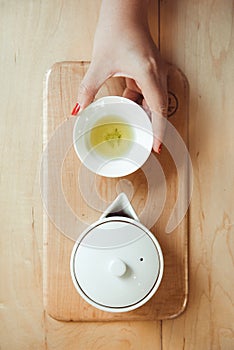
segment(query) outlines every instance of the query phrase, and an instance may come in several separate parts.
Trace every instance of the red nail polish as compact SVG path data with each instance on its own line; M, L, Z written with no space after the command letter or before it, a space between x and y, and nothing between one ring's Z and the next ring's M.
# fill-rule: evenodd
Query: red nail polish
M158 149L158 150L159 155L162 149L162 145L161 143Z
M71 115L75 116L76 114L77 116L78 111L79 113L80 107L79 103L76 103L75 107L74 108L71 113Z

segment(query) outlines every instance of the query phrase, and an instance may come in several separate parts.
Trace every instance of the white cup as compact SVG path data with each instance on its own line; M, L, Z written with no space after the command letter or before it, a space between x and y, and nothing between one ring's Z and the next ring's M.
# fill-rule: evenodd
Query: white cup
M148 158L151 152L153 144L153 134L152 125L149 117L142 107L130 100L123 97L115 96L108 96L97 100L84 109L78 116L74 126L73 135L73 142L76 153L83 164L93 172L99 175L109 177L119 177L127 175L134 172L142 166ZM114 125L114 121L119 123L120 129L115 128L113 132L107 134L105 141L101 144L94 145L91 143L94 130L104 124ZM128 129L130 137L121 139L121 127L129 125ZM105 142L105 150L108 150L108 155L101 152ZM118 150L122 148L125 151L121 154L118 154ZM111 122L107 123L109 117Z

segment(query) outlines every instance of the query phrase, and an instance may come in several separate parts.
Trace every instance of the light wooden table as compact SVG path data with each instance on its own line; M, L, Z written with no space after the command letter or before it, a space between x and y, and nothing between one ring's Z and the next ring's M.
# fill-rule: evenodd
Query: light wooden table
M100 0L57 0L13 1L1 0L0 5L0 77L1 91L0 96L1 108L0 147L1 153L0 174L1 196L0 204L1 214L1 277L0 302L1 322L0 347L4 350L46 349L87 350L94 349L123 350L127 349L204 350L217 349L230 350L234 348L233 282L234 270L233 264L234 246L234 216L233 195L234 179L233 94L234 68L233 1L166 0L160 1L160 8L156 0L151 3L150 20L154 40L158 41L160 32L160 48L163 56L180 67L187 76L190 83L190 150L195 174L193 196L190 211L190 265L189 272L190 290L188 307L180 317L163 322L67 323L58 322L48 317L43 310L42 291L42 205L40 196L39 173L42 149L42 82L46 71L55 61L72 60L90 60L93 36L97 20ZM158 21L158 8L160 12L160 21Z

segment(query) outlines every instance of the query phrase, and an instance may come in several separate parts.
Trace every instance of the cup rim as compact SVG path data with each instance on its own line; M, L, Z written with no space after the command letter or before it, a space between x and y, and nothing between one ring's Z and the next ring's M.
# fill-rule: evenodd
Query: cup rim
M142 107L133 101L121 96L105 96L93 102L78 115L73 128L73 145L76 153L81 162L90 170L96 174L106 177L112 177L114 178L128 175L139 169L146 161L150 155L153 145L153 131L151 122L149 116ZM96 113L98 112L99 108L104 108L113 104L117 109L120 102L121 108L125 105L131 106L132 111L134 108L138 119L138 125L132 122L132 126L137 126L138 130L142 129L142 132L147 133L147 137L144 137L145 143L144 145L143 140L135 140L136 145L131 147L133 148L130 158L124 156L114 159L101 157L93 150L89 150L84 144L84 140L82 142L82 136L84 138L84 134L88 132L89 129L85 129L85 127L93 117L89 115L89 112ZM133 155L134 151L139 151L138 147L142 148L142 152L137 153L142 157L139 159L135 159ZM84 130L80 134L78 138L77 134L77 129L83 125ZM121 113L119 116L122 117Z

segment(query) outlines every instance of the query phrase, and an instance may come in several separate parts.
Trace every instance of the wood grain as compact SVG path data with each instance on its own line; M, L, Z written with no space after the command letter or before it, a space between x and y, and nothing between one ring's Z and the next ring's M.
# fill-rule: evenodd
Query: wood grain
M126 313L110 313L97 310L85 302L75 290L70 277L69 266L71 251L74 244L70 238L74 230L77 234L81 233L80 226L84 220L89 225L98 219L102 213L99 205L96 210L91 206L95 205L90 199L100 195L104 203L103 211L112 202L118 192L125 191L132 197L132 204L141 219L141 214L147 208L147 215L142 216L143 223L146 225L153 220L159 202L160 188L164 179L157 177L152 163L148 162L138 171L128 176L117 179L106 178L92 175L91 171L85 170L83 188L78 179L81 164L72 146L72 133L74 122L69 119L66 124L71 123L71 127L57 136L57 143L46 161L43 174L46 200L48 202L47 211L44 217L45 226L45 282L44 289L46 309L51 316L59 320L73 321L142 320L154 320L175 317L184 310L187 300L188 287L187 282L187 245L188 223L187 216L170 235L165 234L165 228L177 197L178 187L178 175L172 158L167 150L163 150L159 159L163 170L167 187L167 197L163 212L158 221L153 222L150 228L157 238L163 250L165 267L163 280L157 293L152 299L139 309ZM50 136L54 137L54 133L57 127L63 125L64 117L75 99L76 88L82 79L87 68L88 63L62 62L53 66L48 75L45 84L45 101L44 128L46 132L45 139L50 141ZM178 109L170 120L187 143L188 121L188 87L185 77L177 70L173 70L169 78L169 89L178 99ZM60 150L65 142L65 133L70 140L70 146L62 163L62 170L58 167L58 173L62 172L63 195L80 222L76 226L75 219L71 219L58 196L60 184L60 176L54 173L55 160L60 157ZM99 96L112 95L121 95L124 89L123 81L115 78L108 81L99 92ZM182 201L188 197L188 179L184 175L182 190ZM155 177L152 183L148 182L149 177ZM150 207L145 200L150 196ZM86 201L83 194L87 190ZM186 165L183 172L187 173ZM155 198L151 193L155 193ZM66 221L63 225L62 221Z
M46 325L49 330L46 344L49 349L64 350L62 349L74 350L72 349L80 350L89 349L96 350L100 349L105 350L127 350L132 349L140 350L145 348L150 349L160 349L161 345L161 340L160 336L161 330L160 322L143 322L139 321L135 322L91 322L87 323L83 322L58 322L51 318L47 317L46 320Z
M190 152L193 159L195 178L192 204L190 211L190 273L189 302L185 312L174 320L155 322L87 323L59 322L44 316L42 298L42 206L40 194L39 175L42 147L42 83L45 72L56 61L73 61L90 60L94 32L98 15L100 0L58 0L10 1L2 0L0 4L0 74L1 78L0 89L1 120L0 135L1 242L0 269L1 273L0 302L0 345L3 350L47 349L92 350L118 349L213 350L230 350L234 349L233 304L233 224L234 220L233 195L233 70L234 55L233 24L233 1L170 0L160 0L160 42L163 55L167 60L174 63L184 71L190 83ZM157 43L158 37L158 1L151 0L150 16L152 33Z
M232 98L234 70L233 1L196 1L174 1L162 1L160 10L161 36L161 50L166 59L174 62L186 72L190 83L190 130L189 134L190 148L194 171L194 185L192 202L190 208L190 284L189 301L187 311L176 320L162 323L163 347L168 350L175 349L197 350L218 349L231 350L234 346L234 296L233 292L234 284L234 267L233 262L234 250L234 208L233 204L234 162L233 152L234 140L232 131L233 125L233 102Z

